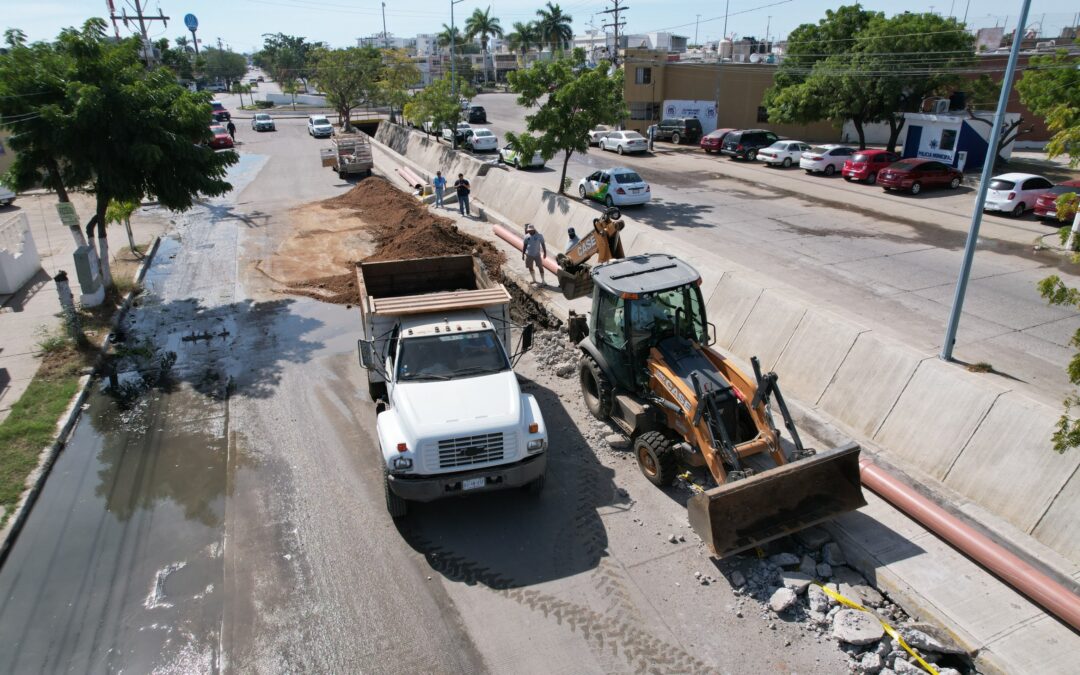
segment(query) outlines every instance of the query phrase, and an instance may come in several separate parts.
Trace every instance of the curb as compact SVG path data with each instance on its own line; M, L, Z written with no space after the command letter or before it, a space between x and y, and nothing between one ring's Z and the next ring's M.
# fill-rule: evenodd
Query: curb
M58 422L56 436L51 444L40 451L38 464L26 480L33 483L25 489L9 521L0 532L0 566L2 566L15 543L46 481L57 458L64 447L79 418L90 391L90 386L111 347L114 334L141 289L136 286L126 296L112 319L112 330L106 335L90 373L80 378L78 390ZM135 285L141 284L162 240L160 234L154 240L135 275Z

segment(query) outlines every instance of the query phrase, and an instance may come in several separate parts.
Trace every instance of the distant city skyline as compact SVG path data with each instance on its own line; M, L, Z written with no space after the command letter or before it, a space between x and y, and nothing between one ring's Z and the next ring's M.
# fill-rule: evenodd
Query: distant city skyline
M159 9L172 18L166 27L155 21L150 27L151 39L189 37L182 20L189 11L198 17L200 43L215 46L218 38L235 51L248 52L262 45L262 34L281 32L327 43L334 47L356 46L356 39L383 32L380 0L234 0L227 2L204 0L154 0L146 4L148 13L157 14ZM665 31L687 36L693 42L696 29L699 42L719 40L723 31L723 2L680 2L680 14L672 13L671 3L658 0L634 0L625 15L626 26L619 32L634 33ZM766 27L772 39L782 39L798 25L823 19L826 10L849 4L819 0L731 0L727 28L729 34L766 38ZM45 0L9 6L2 19L3 28L21 28L33 40L52 40L63 27L81 25L87 18L107 16L107 0ZM1012 31L1019 11L1020 0L976 0L969 5L968 0L937 0L907 4L907 11L937 13L962 18L967 7L969 26L974 28L1001 25ZM405 8L391 1L386 4L386 30L395 37L409 38L421 33L436 33L450 23L450 0L414 0ZM503 0L487 2L472 0L455 5L455 24L461 28L471 11L489 7L507 33L513 31L513 23L533 20L544 3L533 0ZM1029 28L1042 26L1044 36L1056 37L1064 26L1074 25L1078 13L1063 0L1034 1L1031 7ZM611 5L597 0L570 0L557 4L572 17L575 36L591 30L603 31L602 24L610 22L610 15L598 14ZM897 3L884 0L863 1L865 9L890 13ZM132 6L122 0L113 0L118 12L125 10L132 15ZM136 24L120 25L121 35L131 35Z

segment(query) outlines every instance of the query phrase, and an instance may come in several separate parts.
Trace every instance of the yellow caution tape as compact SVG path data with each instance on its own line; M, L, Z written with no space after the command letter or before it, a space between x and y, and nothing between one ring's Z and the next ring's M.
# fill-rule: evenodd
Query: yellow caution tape
M877 619L887 634L897 642L906 651L931 675L939 675L938 671L911 648L902 637L899 632L875 613L815 580L815 585L819 586L825 593L843 605L856 610L869 613Z
M677 477L683 480L691 491L697 494L703 493L705 489L693 482L693 478L690 472L687 471L677 476Z

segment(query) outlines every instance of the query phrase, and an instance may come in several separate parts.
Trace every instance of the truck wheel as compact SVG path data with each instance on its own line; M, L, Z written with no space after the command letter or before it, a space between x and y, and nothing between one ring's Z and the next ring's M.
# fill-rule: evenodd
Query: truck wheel
M384 486L386 505L389 515L394 519L400 519L407 515L408 509L408 501L392 492L389 481L389 474L384 467Z
M634 442L634 448L640 469L648 480L659 487L667 487L673 482L676 476L678 467L677 457L671 439L656 431L642 433Z
M579 377L585 404L590 413L599 420L606 420L610 414L613 398L612 385L597 363L591 356L586 355L581 358L579 366Z
M533 496L539 496L542 492L545 486L546 480L546 472L524 486L528 493Z
M369 380L368 390L371 401L375 402L381 399L386 399L387 391L385 382L373 382Z
M674 144L680 144L681 142L681 138L680 133L676 132L672 134L671 141Z

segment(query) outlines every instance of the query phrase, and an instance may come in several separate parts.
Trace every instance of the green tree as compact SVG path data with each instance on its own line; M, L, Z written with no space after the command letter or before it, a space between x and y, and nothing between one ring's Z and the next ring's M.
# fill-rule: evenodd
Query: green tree
M435 81L412 97L405 106L404 115L409 119L420 121L428 134L439 134L443 128L455 129L461 118L462 111L458 98L454 94L454 88L452 79L448 76ZM458 96L471 98L476 92L459 76L456 89ZM456 146L456 135L452 135L452 143Z
M1070 158L1070 166L1074 168L1080 165L1080 56L1070 55L1066 49L1059 49L1055 54L1031 57L1027 68L1016 86L1022 103L1035 114L1045 118L1050 129L1055 132L1046 149L1049 157L1065 154Z
M489 37L502 37L504 33L498 18L490 17L490 7L484 10L477 9L467 18L465 26L465 36L469 41L479 36L481 44L481 52L483 56L485 82L489 82L487 65Z
M296 96L300 91L300 86L299 81L292 77L288 77L283 80L279 80L279 85L283 93L291 96L291 106L295 112Z
M562 52L573 38L572 21L572 16L563 13L559 5L549 1L544 8L537 10L538 19L536 23L542 42L549 45L553 54Z
M193 53L194 51L193 45L190 39L185 36L179 36L173 41L178 49L186 53Z
M456 26L452 28L443 23L443 30L436 35L436 40L439 47L448 50L453 46L457 50L463 46L464 41L462 33Z
M234 151L216 153L204 144L211 138L207 123L210 116L209 95L187 91L167 68L146 69L141 61L141 46L138 38L116 41L108 37L103 20L91 19L80 29L65 29L53 45L40 45L12 50L0 59L0 112L4 117L4 126L14 129L5 109L20 79L10 80L12 61L30 68L40 87L58 73L64 77L62 93L37 112L49 121L48 129L17 128L20 136L15 164L9 172L18 188L27 187L27 180L39 177L64 200L68 189L85 189L95 196L95 211L86 226L86 236L96 239L103 280L110 282L106 220L110 203L154 198L166 208L183 211L191 207L197 195L218 196L232 189L225 179L227 167L239 161Z
M393 49L383 51L383 66L379 83L379 93L381 100L387 103L390 109L390 122L396 122L395 110L401 110L410 98L409 89L421 81L421 75L419 69L405 50Z
M300 80L306 89L310 78L314 52L325 47L322 43L312 43L301 37L279 33L264 35L264 47L253 59L259 67L269 71L277 82L283 82L289 79Z
M129 244L129 248L133 255L137 257L142 257L135 243L130 221L131 217L141 204L135 200L118 201L112 200L106 210L105 219L106 224L123 224L125 228Z
M373 47L352 47L347 49L319 50L313 53L313 80L325 95L329 104L334 107L346 129L350 128L351 110L364 102L371 101L377 94L382 71L382 56L379 50Z
M538 62L530 68L509 73L510 89L518 95L517 104L536 110L526 115L527 132L539 134L537 140L539 149L545 158L549 159L563 152L562 172L559 179L558 192L563 193L568 161L574 152L586 153L588 146L588 132L598 124L615 124L626 118L628 114L623 98L623 74L619 69L609 75L607 66L592 68L577 68L584 62L578 53L575 59L565 58L550 62Z
M519 65L524 66L528 51L531 47L540 45L540 34L535 22L515 22L513 25L513 31L507 36L508 46L510 50L520 55L519 60Z
M204 75L214 81L220 81L228 85L241 79L247 73L247 61L243 55L227 50L212 48L203 49L202 55L205 65L202 71Z
M1074 391L1063 400L1064 409L1052 438L1054 450L1059 453L1080 446L1080 420L1072 416L1071 411L1080 405L1080 396ZM1074 310L1080 310L1080 291L1066 285L1058 275L1052 275L1040 281L1038 286L1041 296L1051 305L1067 307ZM1080 350L1073 355L1066 369L1070 382L1075 386L1080 386ZM1076 330L1070 341L1072 347L1080 349L1080 330Z

